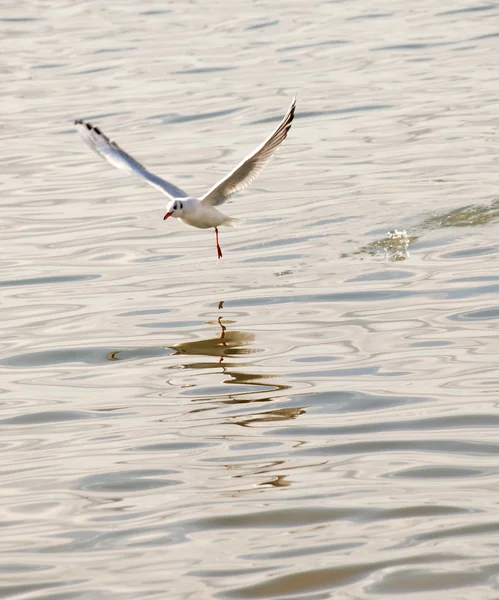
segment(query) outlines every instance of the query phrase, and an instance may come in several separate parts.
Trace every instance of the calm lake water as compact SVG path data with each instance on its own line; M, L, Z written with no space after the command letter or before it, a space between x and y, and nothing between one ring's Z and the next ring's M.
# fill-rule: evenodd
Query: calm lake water
M0 491L0 597L19 600L264 599L457 599L499 599L498 431L499 219L499 5L470 0L402 2L335 1L135 2L8 0L1 11L1 184ZM85 147L72 126L75 118L89 119L147 166L193 194L203 193L267 136L280 120L296 92L298 111L288 139L255 183L223 208L241 226L219 231L224 258L217 262L214 233L163 220L167 199L155 190L107 165Z

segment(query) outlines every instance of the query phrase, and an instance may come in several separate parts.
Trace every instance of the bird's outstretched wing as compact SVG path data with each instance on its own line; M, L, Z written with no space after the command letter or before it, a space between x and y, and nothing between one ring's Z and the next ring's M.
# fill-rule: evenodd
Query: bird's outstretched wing
M259 146L225 177L209 190L201 199L203 203L215 206L223 204L231 195L244 189L254 180L269 160L282 141L286 138L294 117L296 102L296 96L292 102L290 107L277 129Z
M75 125L84 142L93 150L112 165L127 172L136 174L144 179L150 184L172 198L189 196L184 191L172 184L147 170L145 167L119 147L116 143L112 141L96 127L87 122L80 120L75 120Z

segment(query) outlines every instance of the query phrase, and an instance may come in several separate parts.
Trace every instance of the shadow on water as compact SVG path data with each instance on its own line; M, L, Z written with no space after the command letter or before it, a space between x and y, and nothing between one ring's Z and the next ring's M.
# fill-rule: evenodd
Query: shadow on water
M162 353L166 350L174 351L165 353L171 356L185 355L192 356L205 356L218 358L218 363L222 363L226 357L258 353L258 349L249 347L255 340L255 335L247 332L228 330L228 326L235 321L225 320L220 316L214 321L207 321L206 324L217 324L219 328L218 335L210 338L179 343L171 346L155 346L139 349L131 349L115 350L108 353L106 357L108 361L127 360L132 359L134 354L138 357L142 357L145 352L149 354ZM181 366L187 368L200 369L213 367L213 362L189 362ZM223 300L217 304L219 310L223 308Z
M106 357L108 361L120 361L157 355L176 356L180 355L197 356L210 356L218 358L218 363L222 363L227 357L257 353L258 349L248 347L254 340L255 336L250 333L239 331L227 331L227 326L222 323L222 319L220 317L217 321L221 329L219 335L215 337L193 341L183 342L170 346L153 346L141 348L115 350L108 352ZM213 367L213 362L199 362L188 362L182 365L185 368L191 368L200 369Z
M218 317L216 322L220 328L220 332L218 336L206 339L179 343L171 347L175 355L209 356L218 357L218 362L222 363L226 357L231 357L241 355L258 353L259 349L247 347L254 341L255 337L253 334L240 331L229 331L228 326L234 321L225 321L226 325L222 321L222 317ZM205 364L197 362L185 364L185 368L210 368L214 365L210 362Z
M499 199L487 205L471 205L439 215L434 215L426 219L421 223L413 228L410 234L403 230L392 230L382 239L373 241L352 254L366 254L374 256L384 253L387 258L394 262L406 260L409 256L408 248L422 236L431 231L454 227L465 227L485 225L499 217Z

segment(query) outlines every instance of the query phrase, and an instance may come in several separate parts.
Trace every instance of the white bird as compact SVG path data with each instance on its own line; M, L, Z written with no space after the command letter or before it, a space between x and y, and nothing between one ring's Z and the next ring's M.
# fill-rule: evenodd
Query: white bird
M215 207L221 205L231 196L247 187L264 167L280 144L286 138L294 117L296 102L295 96L289 109L276 130L235 168L215 185L202 197L190 197L181 189L147 170L144 166L128 154L101 132L99 128L81 120L74 121L77 129L86 144L93 150L115 167L136 174L171 198L164 219L175 217L187 224L199 228L215 228L218 259L222 257L217 228L222 225L231 225L235 220L220 212Z

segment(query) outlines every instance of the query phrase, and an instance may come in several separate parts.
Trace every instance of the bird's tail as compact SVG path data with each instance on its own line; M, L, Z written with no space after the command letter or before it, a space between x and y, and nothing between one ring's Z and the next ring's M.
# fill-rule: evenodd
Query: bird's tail
M237 226L240 222L240 220L236 218L227 217L227 218L223 223L224 226L227 226L232 227Z

